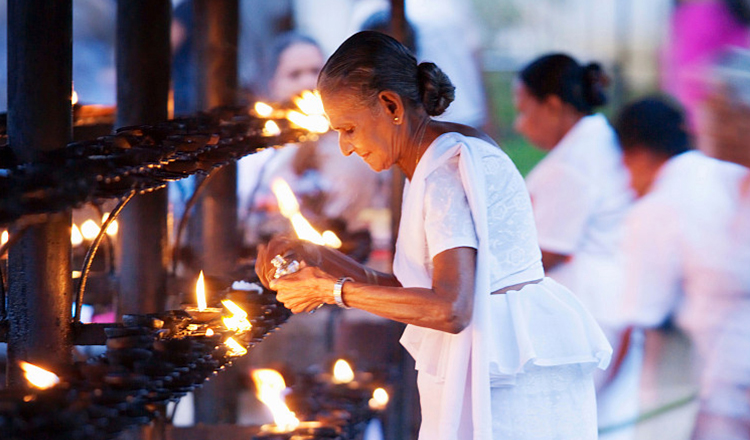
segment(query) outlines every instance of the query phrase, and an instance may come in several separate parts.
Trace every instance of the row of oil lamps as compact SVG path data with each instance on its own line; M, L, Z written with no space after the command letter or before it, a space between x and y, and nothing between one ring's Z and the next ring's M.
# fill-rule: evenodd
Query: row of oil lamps
M289 318L291 313L275 300L274 294L253 283L241 283L225 292L221 307L208 307L202 273L196 285L197 304L157 314L123 316L123 324L105 327L107 352L85 362L76 363L72 369L59 375L25 362L21 363L29 388L0 390L0 430L6 439L110 439L132 426L145 424L157 417L163 417L167 402L177 400L229 365ZM274 416L274 423L260 427L254 440L352 439L364 429L364 423L384 409L388 399L385 389L375 387L370 376L360 373L357 377L346 361L340 360L331 375L320 375L296 392L308 395L295 397L298 402L308 402L300 408L305 420L300 421L283 401L288 391L280 374L272 370L256 370L252 373L259 399L268 406Z

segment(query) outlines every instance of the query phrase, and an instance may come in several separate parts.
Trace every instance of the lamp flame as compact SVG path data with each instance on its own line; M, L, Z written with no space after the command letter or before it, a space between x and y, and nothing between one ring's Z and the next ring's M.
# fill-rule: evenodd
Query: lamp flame
M387 392L384 388L377 388L373 391L373 395L368 404L371 410L383 410L387 405L389 401L389 396Z
M0 245L3 245L7 243L9 239L9 234L7 230L4 230L0 236Z
M305 91L298 97L293 98L294 102L302 112L292 110L287 113L287 119L297 125L314 133L326 133L329 129L329 123L325 115L321 97L318 91Z
M81 226L81 233L85 239L89 240L93 240L99 234L100 228L93 220L89 219L84 222Z
M344 384L352 382L354 379L354 372L350 365L347 361L343 359L338 359L335 364L333 371L333 383L338 384Z
M326 231L321 235L300 212L299 204L294 194L286 181L280 178L276 178L272 184L272 190L278 201L280 212L285 218L289 219L298 237L303 240L309 241L318 245L323 245L334 248L340 248L342 244L339 238L331 231Z
M33 386L40 389L47 389L57 385L60 381L59 377L55 374L51 372L30 363L21 361L20 366L24 373L26 380Z
M74 90L73 89L71 96L71 103L72 105L76 105L78 102L79 98L77 92Z
M264 125L264 127L262 131L262 135L268 137L274 136L278 136L282 132L276 122L272 120L268 120Z
M117 235L118 229L119 228L117 220L113 220L111 224L107 227L106 234L111 237L115 237ZM102 219L102 224L104 224L109 216L109 213L104 213Z
M230 337L223 343L228 347L229 351L229 355L233 357L238 357L247 354L247 349L244 347L231 337Z
M214 335L214 331L210 328L207 328L205 334L205 336L210 337Z
M204 311L207 307L205 292L204 278L203 271L200 272L198 279L196 283L196 293L197 305L198 311Z
M80 230L77 225L73 224L71 228L71 243L73 246L77 246L81 245L83 241L83 237Z
M269 117L272 115L273 111L273 107L263 102L259 102L254 103L254 109L258 116L265 118Z
M291 431L298 427L300 423L293 412L287 406L284 401L284 394L286 390L286 386L283 378L279 372L271 369L255 369L251 374L257 390L257 398L268 407L272 414L274 422L279 430L286 432Z
M235 331L239 333L248 331L252 329L252 325L247 319L247 314L244 310L231 300L222 300L222 304L232 313L232 317L224 317L223 322L227 329Z

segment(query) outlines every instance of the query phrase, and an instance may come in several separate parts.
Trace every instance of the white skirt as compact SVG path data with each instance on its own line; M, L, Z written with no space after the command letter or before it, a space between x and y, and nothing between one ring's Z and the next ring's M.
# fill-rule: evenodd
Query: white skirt
M528 365L524 372L517 374L515 384L491 388L491 403L493 440L597 440L597 410L594 385L591 367L577 364L550 366ZM442 398L443 383L439 378L419 371L418 384L422 413L422 422L418 439L438 439L439 420L433 420L437 415L433 408ZM467 392L463 404L461 427L471 427L471 403Z

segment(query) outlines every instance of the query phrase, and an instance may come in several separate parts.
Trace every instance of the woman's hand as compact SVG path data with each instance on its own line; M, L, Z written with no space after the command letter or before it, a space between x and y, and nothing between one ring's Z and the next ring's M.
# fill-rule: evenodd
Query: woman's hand
M255 270L262 284L270 289L270 284L274 277L277 268L270 261L277 255L281 255L288 259L292 259L296 260L304 266L317 266L321 264L321 254L317 246L288 236L276 236L266 245L259 245L255 266Z
M333 288L336 281L336 278L317 267L305 267L299 271L270 281L270 289L277 291L277 300L281 302L294 313L310 312L314 310L323 303L334 304L333 295Z

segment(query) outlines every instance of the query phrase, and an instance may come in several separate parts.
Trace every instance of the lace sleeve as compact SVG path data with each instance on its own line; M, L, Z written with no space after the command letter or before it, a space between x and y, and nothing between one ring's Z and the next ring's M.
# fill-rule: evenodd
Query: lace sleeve
M448 249L459 247L478 248L478 240L467 197L462 184L458 168L458 156L455 156L427 176L425 187L424 222L428 254L431 260L438 254Z

